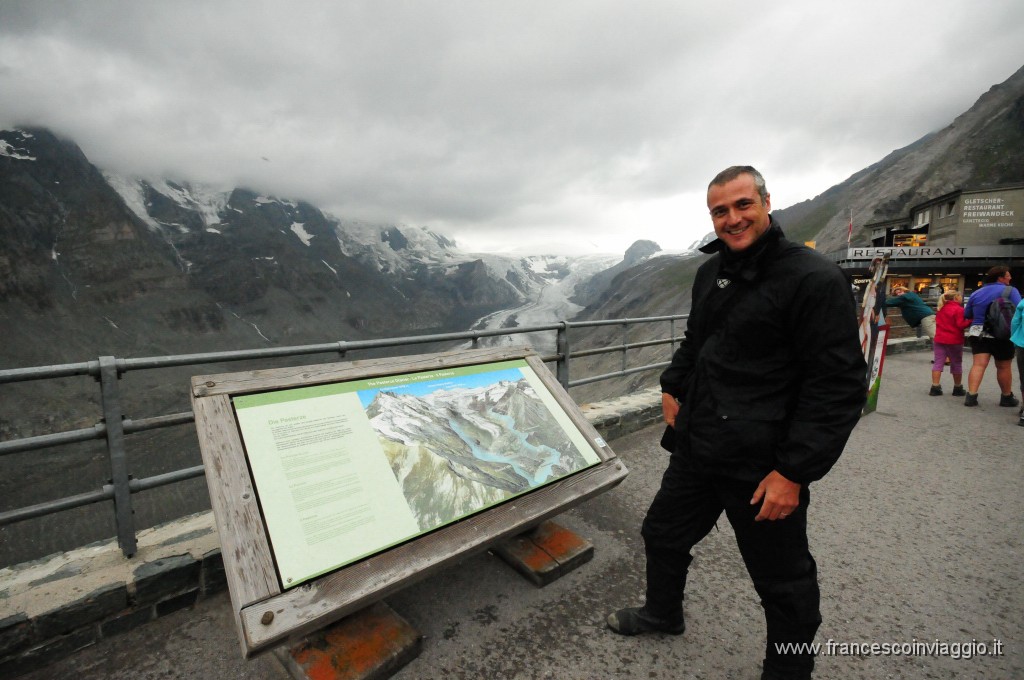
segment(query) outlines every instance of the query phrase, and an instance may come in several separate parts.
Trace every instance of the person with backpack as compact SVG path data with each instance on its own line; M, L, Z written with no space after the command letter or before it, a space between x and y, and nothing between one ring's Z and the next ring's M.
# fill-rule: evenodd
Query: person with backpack
M990 360L995 358L997 383L1001 391L1000 407L1016 407L1021 403L1012 393L1012 363L1015 352L1015 345L1010 339L1010 323L1012 319L1012 311L1022 300L1020 292L1009 284L1012 278L1009 268L1004 265L996 265L987 271L985 284L971 295L965 308L964 316L972 321L967 333L973 356L973 363L968 376L968 385L964 405L968 407L978 406L978 390Z
M1016 347L1016 356L1021 393L1024 394L1024 299L1017 306L1013 317L1011 321L1011 341ZM1024 426L1024 405L1022 405L1018 415L1018 425Z

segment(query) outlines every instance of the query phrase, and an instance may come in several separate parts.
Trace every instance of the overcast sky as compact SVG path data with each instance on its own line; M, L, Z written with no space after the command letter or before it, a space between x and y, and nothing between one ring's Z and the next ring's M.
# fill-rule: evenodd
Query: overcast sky
M471 251L621 252L637 238L653 239L666 249L683 249L711 229L704 202L707 181L731 164L754 164L765 174L776 210L812 197L886 155L949 123L988 90L1024 65L1024 3L1019 0L782 0L762 1L632 0L269 1L249 0L103 1L0 0L0 127L40 124L74 139L96 166L126 174L187 180L305 199L342 217L429 226Z

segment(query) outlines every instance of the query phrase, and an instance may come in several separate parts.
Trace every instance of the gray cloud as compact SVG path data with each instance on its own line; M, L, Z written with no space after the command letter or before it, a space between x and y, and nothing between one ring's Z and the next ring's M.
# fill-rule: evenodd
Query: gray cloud
M99 166L117 171L251 187L279 195L305 198L346 216L429 225L475 247L526 247L539 252L572 242L583 249L622 250L637 238L653 238L666 247L684 247L709 229L701 198L708 178L727 164L754 163L767 175L776 208L812 197L889 152L951 122L989 88L1018 70L1024 35L1024 5L999 0L824 3L802 0L774 2L468 2L174 2L93 0L89 3L6 0L0 4L0 125L46 125L75 139Z

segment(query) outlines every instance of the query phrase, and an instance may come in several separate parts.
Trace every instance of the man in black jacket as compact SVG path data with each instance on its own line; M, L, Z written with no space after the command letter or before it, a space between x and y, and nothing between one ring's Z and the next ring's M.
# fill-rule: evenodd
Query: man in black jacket
M622 609L608 616L609 628L626 636L647 632L682 633L685 628L682 603L691 550L712 528L724 510L735 532L740 552L765 609L767 640L763 678L810 678L814 659L809 649L783 646L811 642L821 621L816 566L807 546L808 484L824 476L838 459L864 405L866 368L858 339L855 304L846 277L838 267L810 249L786 240L770 213L770 199L763 177L751 166L735 166L723 171L708 185L708 205L718 239L701 249L714 255L699 268L692 290L692 305L683 341L661 378L664 419L674 430L674 452L642 527L647 561L646 601L643 607Z

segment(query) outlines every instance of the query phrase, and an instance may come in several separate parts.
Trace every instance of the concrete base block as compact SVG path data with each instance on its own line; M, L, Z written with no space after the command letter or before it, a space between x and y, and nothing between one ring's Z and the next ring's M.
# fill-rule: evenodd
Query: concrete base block
M303 641L289 648L279 648L273 652L296 680L381 680L389 677L417 657L422 649L422 635L383 602L379 602L306 637Z
M534 529L511 539L495 547L493 551L514 568L536 585L542 587L589 561L593 556L594 549L591 543L577 534L551 521L546 521Z

